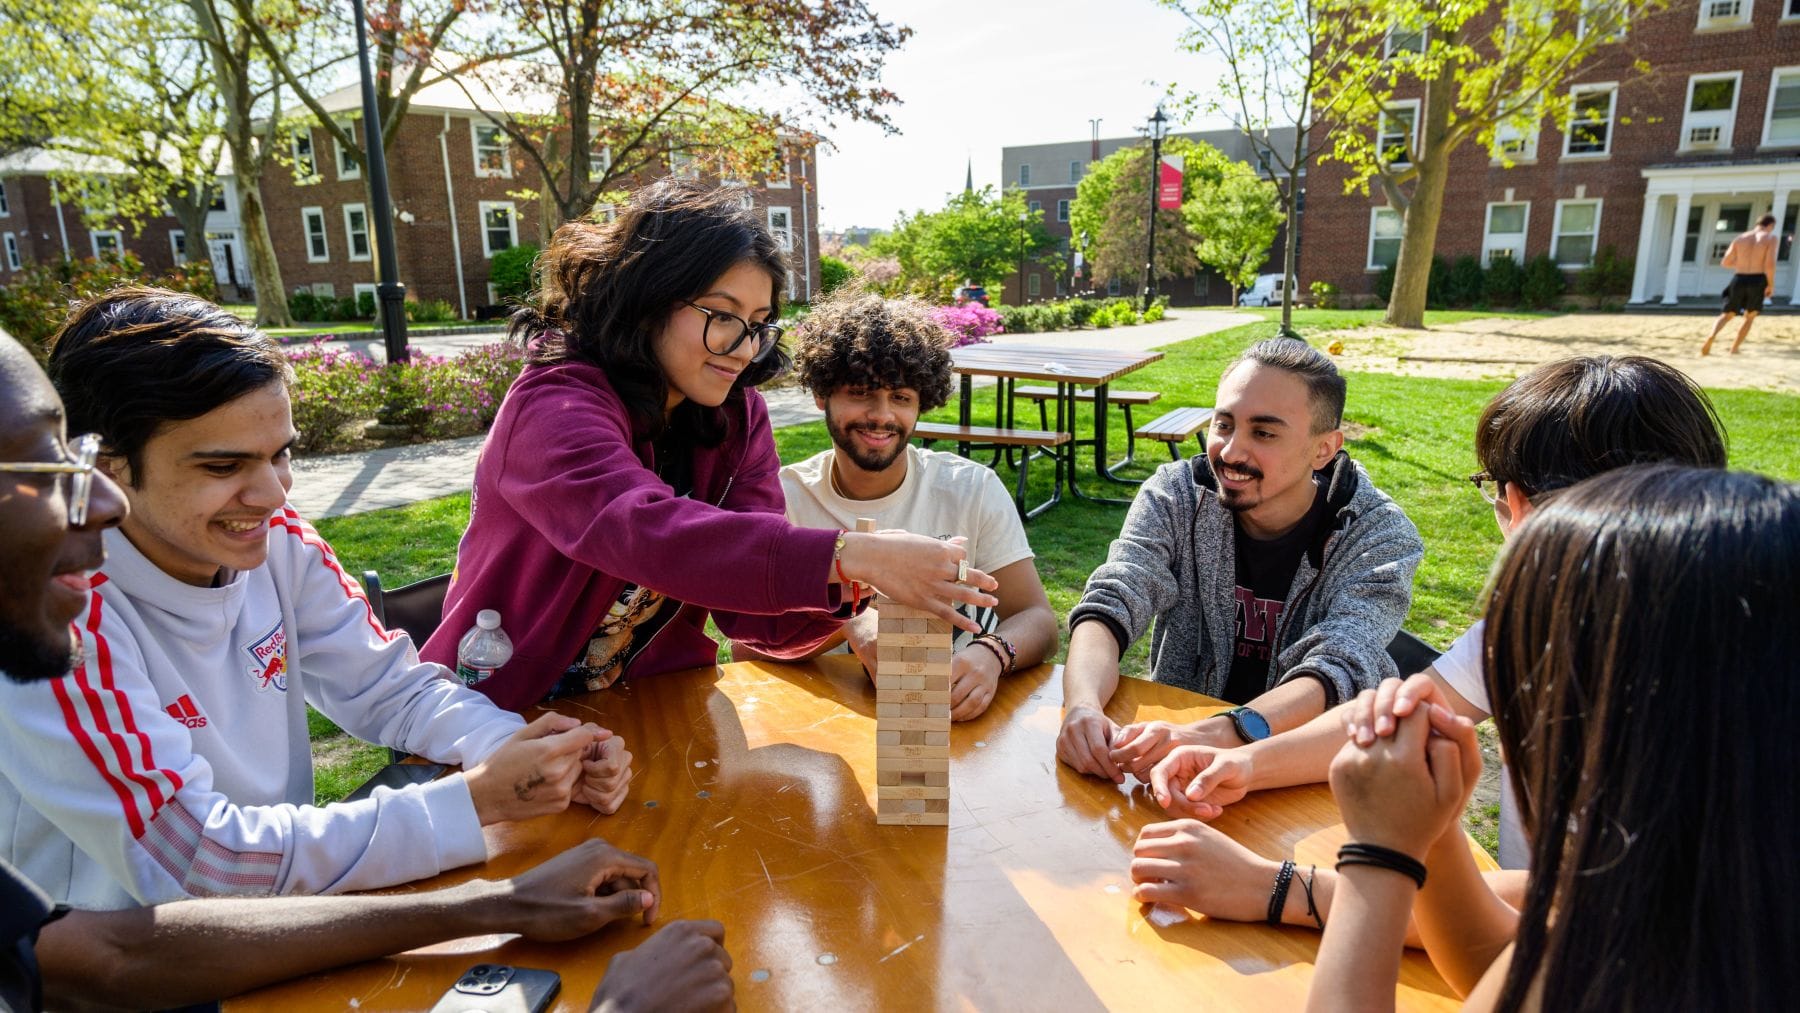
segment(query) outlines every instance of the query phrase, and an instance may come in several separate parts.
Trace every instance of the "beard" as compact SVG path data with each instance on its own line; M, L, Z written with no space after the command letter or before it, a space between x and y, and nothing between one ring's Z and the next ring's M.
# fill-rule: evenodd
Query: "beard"
M1257 508L1262 502L1261 496L1249 490L1233 490L1221 485L1217 489L1222 506L1235 513L1242 513ZM1231 465L1232 470L1259 481L1264 477L1262 472L1252 465ZM1218 457L1209 455L1209 464L1216 477L1224 463Z
M835 446L846 454L856 466L867 472L880 472L890 467L907 448L909 434L898 425L840 425L827 410L826 419L829 433ZM890 452L883 454L858 447L850 434L858 432L891 433L897 437Z
M36 638L9 624L0 621L0 669L12 682L25 683L49 680L68 674L80 660L79 644L72 633L60 642L46 641Z

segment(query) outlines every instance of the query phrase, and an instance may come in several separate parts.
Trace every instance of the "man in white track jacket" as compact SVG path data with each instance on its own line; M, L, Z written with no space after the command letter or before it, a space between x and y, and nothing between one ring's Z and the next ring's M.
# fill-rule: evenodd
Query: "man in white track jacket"
M53 898L82 908L114 908L197 895L328 893L393 885L486 859L482 825L559 810L577 798L612 812L629 781L629 753L604 730L553 714L529 725L460 684L441 666L423 664L405 635L384 630L323 539L285 503L291 440L286 361L267 338L201 300L139 289L108 295L78 310L58 335L50 364L75 428L101 434L101 466L127 489L132 514L104 537L109 561L89 582L87 607L76 621L84 660L66 677L33 684L0 683L0 851ZM306 703L359 737L467 768L468 773L346 804L314 807Z

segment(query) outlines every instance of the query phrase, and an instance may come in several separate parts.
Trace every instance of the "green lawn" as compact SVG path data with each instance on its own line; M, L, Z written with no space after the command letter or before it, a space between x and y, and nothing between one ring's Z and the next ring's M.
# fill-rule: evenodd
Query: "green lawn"
M1465 478L1476 469L1471 438L1480 409L1503 383L1352 373L1348 378L1347 422L1357 436L1346 445L1382 488L1403 505L1425 538L1426 554L1417 575L1408 628L1436 646L1444 646L1475 620L1482 585L1501 541L1490 509ZM390 586L449 570L467 513L467 494L390 510L317 523L352 572L377 568ZM1049 597L1060 615L1075 605L1088 573L1103 560L1126 508L1067 501L1027 527ZM1800 459L1791 452L1792 421L1800 415L1800 397L1755 391L1711 391L1729 433L1732 466L1800 481ZM1128 387L1162 391L1161 407L1210 404L1222 368L1249 343L1275 333L1275 322L1246 325L1171 346L1162 361L1129 377ZM780 429L775 434L781 459L792 462L829 446L823 422ZM1360 325L1379 319L1375 311L1299 311L1294 320L1302 333ZM1139 448L1146 466L1133 468L1140 476L1168 458L1160 445ZM1143 673L1146 644L1139 643L1123 662L1128 673ZM976 421L994 410L991 392L976 391ZM1037 467L1032 474L1036 497L1047 493L1050 468ZM1494 314L1431 313L1428 324ZM955 407L946 407L931 418L953 422ZM1115 458L1123 455L1122 441L1115 441ZM1105 332L1095 332L1096 344L1104 344ZM1115 412L1112 432L1122 431Z

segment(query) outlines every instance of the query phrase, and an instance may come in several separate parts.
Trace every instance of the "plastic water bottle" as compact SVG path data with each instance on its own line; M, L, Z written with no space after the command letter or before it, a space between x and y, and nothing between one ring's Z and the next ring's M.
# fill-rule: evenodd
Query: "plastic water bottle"
M487 609L478 613L476 623L460 640L457 655L457 673L466 685L474 686L492 676L495 671L511 659L514 649L509 637L500 627L501 617L497 610Z

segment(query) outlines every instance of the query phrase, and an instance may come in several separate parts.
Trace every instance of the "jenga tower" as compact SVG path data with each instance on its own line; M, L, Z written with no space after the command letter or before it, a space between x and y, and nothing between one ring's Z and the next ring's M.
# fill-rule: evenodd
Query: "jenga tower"
M874 603L879 615L876 681L877 697L877 823L884 825L948 825L949 805L950 661L954 634L948 622L878 595ZM859 518L858 530L873 530L873 522Z

